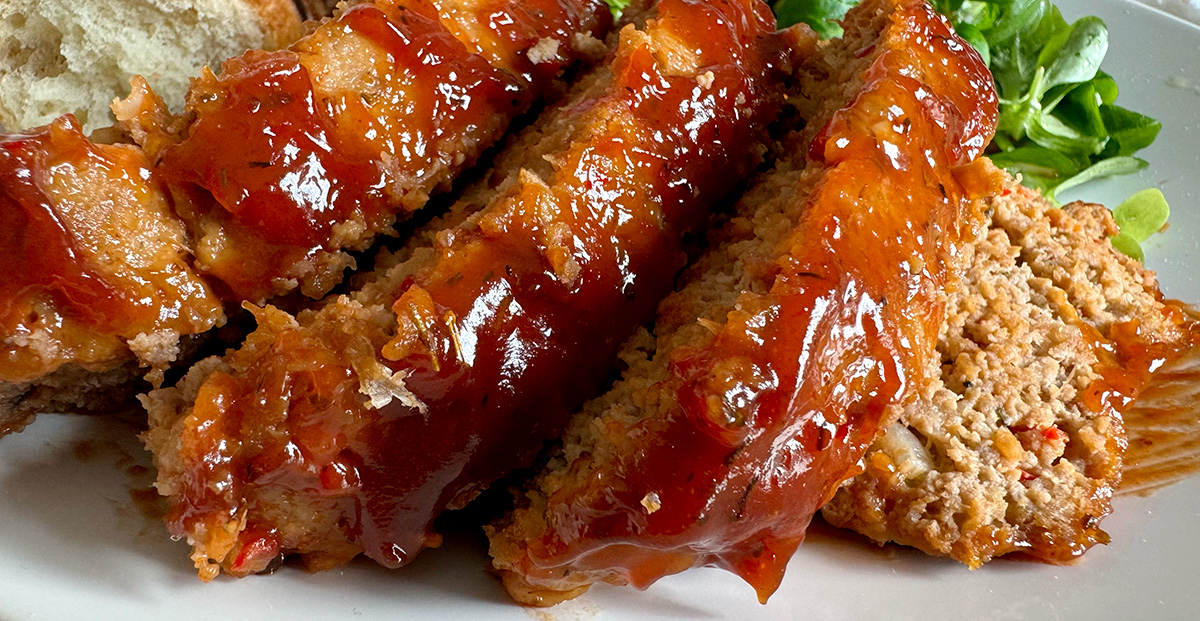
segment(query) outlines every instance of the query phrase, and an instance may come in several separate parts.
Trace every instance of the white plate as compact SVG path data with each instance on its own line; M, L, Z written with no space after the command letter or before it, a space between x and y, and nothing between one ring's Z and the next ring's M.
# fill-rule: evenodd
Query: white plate
M511 605L498 582L484 573L484 546L478 537L451 538L446 548L426 552L408 569L391 572L363 563L313 576L290 566L268 576L201 584L189 565L186 545L166 539L162 527L142 514L128 490L149 484L150 474L134 466L149 462L129 427L111 419L43 415L26 432L0 440L0 619L172 619L177 618L266 619L402 618L407 619L789 619L800 618L971 619L1200 618L1200 479L1188 480L1148 498L1122 498L1104 524L1114 543L1091 550L1076 566L1060 567L1001 560L973 573L956 563L905 550L883 550L818 529L791 563L785 582L768 606L758 606L751 589L730 574L708 568L665 579L644 593L600 586L578 600L543 613ZM1059 3L1069 20L1093 12L1108 23L1112 45L1105 66L1123 88L1119 103L1159 118L1165 129L1145 157L1152 167L1138 176L1086 186L1081 195L1112 205L1141 187L1160 186L1175 209L1169 231L1146 244L1146 253L1170 296L1200 303L1200 37L1200 28L1125 0L1063 0Z

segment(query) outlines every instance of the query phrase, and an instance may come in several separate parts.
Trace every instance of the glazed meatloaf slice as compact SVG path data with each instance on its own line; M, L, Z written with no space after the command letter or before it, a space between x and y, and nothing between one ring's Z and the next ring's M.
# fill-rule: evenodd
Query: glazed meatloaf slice
M102 407L110 396L127 395L139 363L156 386L192 339L225 322L224 308L298 290L316 299L342 281L343 270L354 265L353 251L366 251L380 235L394 234L393 224L422 209L504 134L509 123L541 100L561 96L572 67L600 59L607 49L596 37L610 30L612 14L600 0L510 0L482 4L455 0L377 0L348 7L285 50L250 52L228 61L219 77L208 69L193 82L185 113L174 117L142 79L133 80L133 94L113 109L137 145L94 143L69 114L44 127L0 137L0 432L18 430L39 411Z
M997 169L975 158L993 134L996 110L991 80L981 59L922 0L873 0L855 7L844 20L845 37L823 44L818 54L798 66L790 94L805 127L784 139L783 156L740 198L732 218L658 309L652 335L643 333L625 349L626 369L611 390L583 407L542 469L516 496L514 509L487 528L493 562L511 596L528 605L548 605L577 596L598 581L644 588L663 576L706 565L729 570L753 586L763 602L775 590L812 517L844 480L857 474L857 464L890 415L889 404L909 402L935 351L951 257L970 231L967 214L1003 184Z
M684 235L694 234L761 161L767 127L784 103L783 82L794 43L814 47L816 39L776 35L769 8L757 0L663 0L652 7L634 7L607 64L584 77L563 104L546 112L494 159L495 166L442 220L427 227L353 290L295 318L270 306L255 312L259 325L242 347L194 367L181 388L152 392L146 399L151 425L145 441L155 454L159 492L169 497L168 528L174 536L188 538L200 576L209 580L221 571L240 576L263 570L282 554L300 554L312 567L328 567L362 553L385 566L398 568L441 540L432 523L443 510L461 508L492 481L531 464L545 441L560 436L571 412L600 388L616 360L616 350L637 325L647 321L685 263Z
M896 541L935 555L947 555L975 569L994 557L1016 551L1055 564L1070 560L1109 537L1099 526L1121 477L1125 437L1120 413L1145 382L1153 359L1172 356L1192 338L1182 309L1163 300L1152 272L1112 248L1107 238L1117 232L1109 211L1098 204L1073 203L1061 209L1012 180L1001 194L990 198L979 222L978 237L959 258L961 279L949 293L948 310L938 343L941 367L917 401L898 409L898 419L876 442L864 459L865 472L844 485L823 511L824 519L882 542Z
M220 300L187 260L185 227L177 220L145 154L133 146L92 143L73 116L64 116L48 126L20 134L0 135L0 302L0 435L21 429L38 411L93 409L115 396L129 396L128 384L139 372L138 365L151 369L152 380L180 356L181 336L204 332L226 321Z

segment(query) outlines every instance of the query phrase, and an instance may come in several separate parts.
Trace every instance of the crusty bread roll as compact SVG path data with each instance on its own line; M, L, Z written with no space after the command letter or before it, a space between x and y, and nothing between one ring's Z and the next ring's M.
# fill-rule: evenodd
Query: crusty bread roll
M128 95L130 76L142 74L172 107L182 105L190 77L198 75L202 65L218 66L222 60L252 48L272 49L289 43L300 34L300 17L293 0L26 0L0 3L0 124L10 131L42 125L62 114L74 113L88 131L113 123L109 105L114 97Z

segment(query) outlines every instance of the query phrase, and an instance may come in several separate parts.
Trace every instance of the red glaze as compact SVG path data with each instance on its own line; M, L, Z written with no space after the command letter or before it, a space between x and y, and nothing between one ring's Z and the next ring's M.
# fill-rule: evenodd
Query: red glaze
M912 377L935 352L937 332L942 316L937 295L945 280L943 259L959 241L969 200L999 189L999 181L970 163L992 138L998 105L985 64L924 2L902 0L874 54L861 91L820 133L810 152L828 167L806 201L802 215L779 250L770 292L745 292L712 338L670 351L670 373L653 393L660 402L677 404L630 427L627 442L605 449L603 459L549 495L544 534L526 542L516 570L532 590L567 591L600 580L645 587L665 575L703 564L734 571L754 586L763 602L778 587L787 561L801 541L812 514L831 496L839 483L858 472L858 461L874 438L886 405L907 399ZM890 10L890 3L870 3L859 10Z
M400 566L436 539L431 522L445 508L462 506L479 490L518 467L528 466L544 441L560 435L570 413L598 388L613 364L617 347L635 326L649 318L684 262L681 235L705 220L708 207L731 191L755 165L765 126L783 101L775 77L785 60L783 42L772 34L774 20L764 4L739 0L663 0L652 35L696 51L695 65L665 71L646 36L627 33L612 67L613 79L563 111L552 126L570 128L572 138L548 158L556 163L544 181L528 175L493 199L477 222L441 232L435 255L393 293L399 324L394 333L356 319L347 305L329 307L297 328L280 314L260 313L260 327L246 347L227 358L233 372L210 375L183 426L184 491L173 498L169 524L175 534L195 537L210 556L237 574L262 568L238 565L238 549L263 549L262 532L274 533L282 551L327 552L331 541L300 541L257 500L286 493L323 508L323 520L337 520L352 545L385 566ZM403 385L421 405L398 398L378 410L365 407L359 389L364 370L380 363L404 376ZM244 532L228 551L204 534L221 532L245 515Z
M224 318L217 298L185 261L184 230L167 205L166 194L141 150L128 145L98 145L87 140L74 117L64 116L48 126L17 135L0 136L0 238L0 376L0 382L30 382L68 362L90 369L105 370L131 357L125 340L159 331L190 335L207 330Z
M79 249L79 241L64 222L53 199L47 194L52 166L88 161L91 165L112 170L120 165L106 158L98 147L87 140L73 115L56 120L53 125L32 130L28 133L0 136L0 219L5 223L0 229L0 330L10 335L32 309L32 300L42 294L49 294L63 309L87 325L104 330L119 331L129 323L142 323L154 318L156 310L139 304L95 268L95 259ZM138 177L149 172L144 169L114 170L115 174Z
M20 135L0 136L0 218L6 223L0 230L0 370L2 382L32 382L68 363L102 372L131 359L128 339L161 331L179 335L203 332L224 319L220 302L186 261L184 229L171 212L164 192L142 151L129 145L98 145L86 139L74 117L65 116L44 127Z
M1165 352L1157 347L1145 347L1145 338L1142 346L1132 348L1127 344L1117 346L1117 351L1132 359L1135 370L1152 356L1149 368L1153 370L1148 380L1138 387L1137 400L1129 409L1121 412L1128 440L1122 468L1120 492L1142 495L1200 472L1200 313L1176 301L1167 301L1169 312L1182 310L1189 331L1178 351ZM1142 336L1135 326L1117 333L1117 338Z
M1188 337L1177 342L1158 342L1144 333L1138 320L1115 324L1109 328L1107 337L1081 320L1074 321L1088 340L1099 361L1100 378L1091 384L1083 396L1084 404L1094 412L1109 410L1119 414L1131 406L1155 370L1181 357L1186 351L1200 343L1200 323L1189 317L1180 305L1168 304L1162 308L1168 323L1183 327L1188 333Z
M188 109L196 115L185 140L163 152L160 169L189 196L192 224L201 240L198 264L225 282L239 299L262 300L280 291L279 280L305 276L304 263L324 252L365 248L378 233L387 233L397 216L419 209L435 189L446 183L503 133L509 121L524 110L578 54L571 46L573 34L603 33L611 18L599 0L491 1L461 11L455 1L379 0L355 6L284 51L248 53L225 63L220 78L207 74L193 83ZM544 36L557 52L535 66L524 54ZM459 29L470 49L454 35Z

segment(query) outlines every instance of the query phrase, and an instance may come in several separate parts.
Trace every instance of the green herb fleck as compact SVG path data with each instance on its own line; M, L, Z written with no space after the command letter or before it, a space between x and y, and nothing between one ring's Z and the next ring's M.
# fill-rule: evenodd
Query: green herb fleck
M609 7L614 17L615 18L619 16L624 9L628 7L632 0L604 0Z

